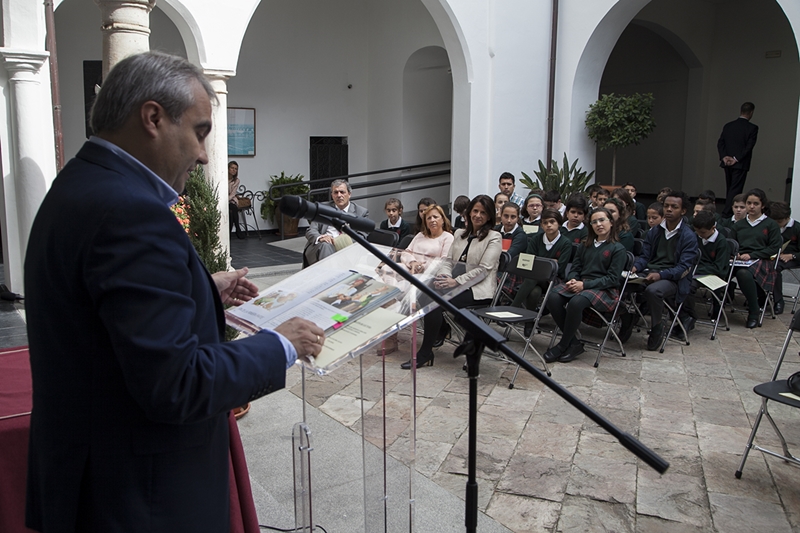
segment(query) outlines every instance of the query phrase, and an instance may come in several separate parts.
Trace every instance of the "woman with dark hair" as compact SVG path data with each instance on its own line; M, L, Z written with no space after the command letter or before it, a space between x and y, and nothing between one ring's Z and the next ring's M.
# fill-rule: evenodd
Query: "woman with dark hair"
M436 205L438 204L433 198L427 197L423 197L418 201L417 208L417 213L414 231L415 234L422 232L423 224L423 215L429 206Z
M760 306L765 302L767 294L773 290L775 281L774 261L772 257L779 253L783 241L778 224L769 217L769 203L763 189L753 188L745 194L747 215L732 226L731 237L739 242L739 250L738 261L756 261L748 266L735 267L734 273L740 289L746 298L748 306L748 317L745 326L750 329L755 328L758 324Z
M612 193L612 197L621 200L625 207L625 212L624 216L628 224L630 232L634 235L638 235L641 227L637 218L636 214L637 204L626 188L617 188Z
M622 201L617 198L609 198L604 202L603 206L611 213L617 233L617 239L624 247L626 251L632 251L634 246L635 240L632 234L629 230L628 222L624 215L625 211L625 207Z
M495 208L493 199L486 195L479 195L472 200L467 209L467 227L456 231L447 259L443 261L434 281L434 288L440 291L447 292L481 273L485 273L485 277L475 285L453 297L450 301L455 307L482 306L489 305L497 287L496 273L502 249L501 235L492 229L495 224ZM449 330L443 318L443 309L437 308L424 316L425 333L417 358L416 367L432 366L434 358L432 348L442 345ZM466 271L456 277L452 277L454 267L459 263L466 267ZM411 369L412 359L400 366L404 369Z
M575 336L581 322L584 309L592 307L602 312L612 312L619 295L619 287L626 260L626 251L618 241L617 228L612 219L612 214L604 207L599 207L592 211L586 240L578 249L567 281L554 287L547 298L547 307L562 333L561 341L546 352L543 357L549 364L556 361L568 362L573 360L584 351L582 343Z

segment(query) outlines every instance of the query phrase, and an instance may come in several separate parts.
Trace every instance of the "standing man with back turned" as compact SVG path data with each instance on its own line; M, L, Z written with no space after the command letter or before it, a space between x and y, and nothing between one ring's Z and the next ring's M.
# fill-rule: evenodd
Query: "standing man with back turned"
M301 318L239 341L224 342L223 304L238 304L256 294L256 287L244 278L246 269L209 275L170 208L197 163L207 164L205 141L212 128L213 88L197 67L180 58L153 51L127 57L111 70L96 98L90 117L95 134L55 179L38 212L31 231L25 264L25 293L33 388L26 514L26 526L42 532L185 532L230 530L228 411L284 386L286 369L298 355L318 354L325 336L320 328Z
M720 161L720 166L725 170L726 186L726 204L722 214L722 218L730 218L732 214L733 197L743 192L746 177L750 167L753 149L757 141L758 127L750 122L754 111L754 103L746 102L741 106L739 118L726 124L723 129L717 145Z

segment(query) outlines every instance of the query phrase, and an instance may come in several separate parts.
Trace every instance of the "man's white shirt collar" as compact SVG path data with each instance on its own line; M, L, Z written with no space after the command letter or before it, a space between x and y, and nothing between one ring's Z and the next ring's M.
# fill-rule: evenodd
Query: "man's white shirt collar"
M580 222L578 226L576 228L570 229L568 225L569 221L563 222L562 227L568 228L566 229L570 231L576 230L580 230L584 228L585 226L586 225L582 222Z
M543 242L545 245L547 251L549 251L552 247L559 239L561 237L560 233L557 233L555 238L551 241L548 240L547 236L543 232Z
M719 235L719 232L716 228L714 232L708 239L701 239L704 246L705 245L709 243L709 242L714 243Z
M667 227L666 220L662 220L660 224L661 227L664 228L665 234L665 239L669 239L676 235L680 229L682 224L682 220L678 222L678 223L674 230L670 231Z

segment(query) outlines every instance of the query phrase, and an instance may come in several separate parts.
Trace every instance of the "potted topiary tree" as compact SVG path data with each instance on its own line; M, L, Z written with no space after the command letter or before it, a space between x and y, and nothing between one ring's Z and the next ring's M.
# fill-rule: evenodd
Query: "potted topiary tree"
M303 182L304 175L287 175L282 171L280 176L274 175L270 176L269 189L263 193L265 198L261 206L261 216L272 223L276 223L276 216L279 211L279 202L281 197L285 195L306 196L310 190L309 186ZM297 219L282 215L281 220L282 234L287 237L295 237L298 233L298 221ZM284 187L275 188L279 185L283 185Z
M616 182L616 154L617 148L622 148L632 144L637 145L651 133L656 125L652 115L654 100L652 93L641 94L637 93L627 96L611 93L600 97L594 104L590 105L586 118L586 125L589 137L596 142L599 148L603 150L609 147L613 149L612 166L612 187Z

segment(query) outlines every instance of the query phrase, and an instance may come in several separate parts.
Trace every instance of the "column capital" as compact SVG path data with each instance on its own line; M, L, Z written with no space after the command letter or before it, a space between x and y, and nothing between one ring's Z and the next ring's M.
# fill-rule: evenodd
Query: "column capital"
M0 48L0 56L2 56L6 70L13 75L18 73L27 74L34 74L38 72L44 63L49 57L49 52L45 51L6 48Z
M222 69L204 68L203 71L204 75L212 81L221 81L226 82L231 78L235 76L235 71L232 70Z

